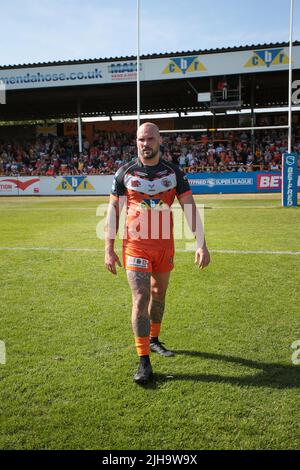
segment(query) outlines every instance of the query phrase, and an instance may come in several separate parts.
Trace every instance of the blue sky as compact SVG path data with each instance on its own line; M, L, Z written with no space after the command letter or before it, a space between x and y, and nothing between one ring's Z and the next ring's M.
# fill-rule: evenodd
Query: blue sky
M52 61L126 56L136 54L136 0L10 0L1 4L1 32L0 65L32 63ZM141 0L141 53L147 54L154 53L183 51L264 43L288 41L289 35L289 12L290 0L214 0L210 2L206 0ZM300 2L295 0L294 21L294 40L300 40Z

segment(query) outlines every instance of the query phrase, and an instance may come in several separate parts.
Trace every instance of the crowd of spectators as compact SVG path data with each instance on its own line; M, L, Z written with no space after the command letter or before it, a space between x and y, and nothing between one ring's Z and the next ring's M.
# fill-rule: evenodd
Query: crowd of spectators
M40 176L113 174L122 164L131 160L136 157L135 134L99 131L95 134L92 144L84 138L83 145L83 152L79 153L78 139L74 137L59 138L54 136L40 137L30 142L0 142L0 175L11 176ZM162 134L161 156L165 159L179 165L185 171L212 171L216 172L233 171L280 170L282 153L287 150L287 135L283 132L261 131L255 135L255 141L249 132L236 133L238 132L198 133L191 134L181 133ZM294 139L292 150L300 154L300 140Z

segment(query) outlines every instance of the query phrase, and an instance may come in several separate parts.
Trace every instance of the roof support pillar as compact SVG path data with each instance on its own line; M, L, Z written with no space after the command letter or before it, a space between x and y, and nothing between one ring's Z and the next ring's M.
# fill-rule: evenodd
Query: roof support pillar
M251 127L254 127L256 124L255 114L254 110L255 104L255 76L256 75L252 74L251 79L251 99L250 97L251 105ZM255 133L253 128L251 131L251 142L252 152L254 156L254 154L256 149L255 146ZM241 95L240 98L241 100Z
M79 153L81 154L83 150L82 135L82 127L81 108L81 102L79 97L77 104L78 123L78 135Z

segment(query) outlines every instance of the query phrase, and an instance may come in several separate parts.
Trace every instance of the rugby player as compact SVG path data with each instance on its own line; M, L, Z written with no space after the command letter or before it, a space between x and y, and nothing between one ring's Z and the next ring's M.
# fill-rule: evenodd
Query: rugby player
M116 265L122 266L119 258L114 249L114 242L119 226L119 218L123 205L126 205L126 220L123 241L123 261L132 295L132 325L137 353L141 361L134 377L135 383L146 383L153 373L149 356L151 351L170 358L175 353L165 348L159 337L165 306L165 299L171 270L173 269L174 247L172 214L170 209L176 196L184 212L189 225L196 238L197 244L195 263L202 269L209 265L210 257L205 241L202 225L187 178L181 170L174 164L163 160L160 155L161 140L159 130L155 124L148 122L139 127L137 133L138 158L121 166L115 175L110 198L105 239L105 267L113 274L117 274Z

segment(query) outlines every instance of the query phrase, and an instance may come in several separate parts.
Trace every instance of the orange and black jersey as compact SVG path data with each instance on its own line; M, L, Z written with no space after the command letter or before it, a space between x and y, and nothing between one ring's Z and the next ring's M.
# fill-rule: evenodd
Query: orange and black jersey
M174 164L160 159L158 164L154 166L143 165L139 157L119 168L114 179L111 194L112 198L126 197L126 233L124 239L124 245L128 245L156 249L169 247L173 245L173 223L171 213L171 206L174 202L175 196L179 199L183 196L191 193L190 187L187 178L181 170ZM166 218L169 213L169 226L166 228Z

